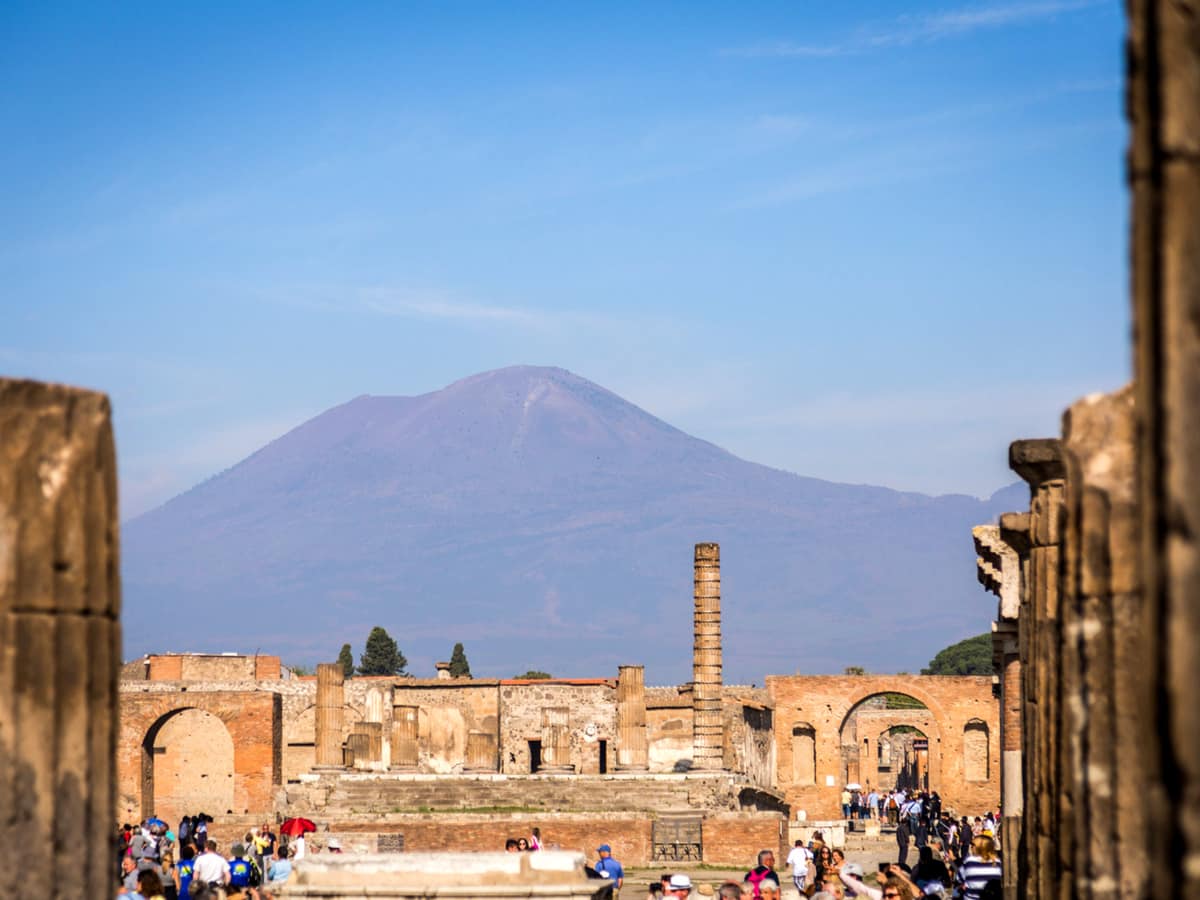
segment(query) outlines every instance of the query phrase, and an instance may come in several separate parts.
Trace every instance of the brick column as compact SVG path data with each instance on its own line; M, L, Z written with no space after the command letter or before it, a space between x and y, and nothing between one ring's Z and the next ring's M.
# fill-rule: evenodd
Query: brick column
M1200 36L1197 0L1129 0L1128 80L1125 102L1132 128L1128 160L1133 202L1133 282L1134 364L1138 417L1137 473L1139 489L1142 574L1146 607L1134 641L1139 649L1141 702L1148 706L1153 729L1143 736L1143 792L1152 858L1148 869L1156 896L1189 896L1200 893L1200 834L1193 799L1200 796L1200 706L1195 695L1200 679L1200 329L1196 328L1200 299L1200 94Z
M641 771L648 769L648 748L644 675L644 667L639 665L619 666L617 690L617 757L616 768L620 770Z
M723 770L722 661L720 607L720 551L717 543L695 544L694 568L693 743L692 768L696 770Z
M121 647L116 467L108 398L99 393L27 381L0 379L0 866L25 882L55 886L48 892L65 897L101 897L113 894L112 822L116 805L115 772L118 673Z
M570 763L569 707L547 707L542 709L542 763L537 772L542 773L573 773L576 767Z
M342 747L344 723L344 669L340 663L322 663L317 665L317 686L315 712L315 761L317 767L342 768L344 764Z

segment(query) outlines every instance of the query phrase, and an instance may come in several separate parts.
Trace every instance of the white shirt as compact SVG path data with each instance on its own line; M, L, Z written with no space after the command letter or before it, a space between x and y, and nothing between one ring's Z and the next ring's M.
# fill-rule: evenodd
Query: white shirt
M808 863L812 856L811 852L803 846L793 847L786 860L786 864L792 867L794 877L803 878L806 876Z
M195 858L193 866L193 879L205 884L212 883L225 883L229 877L230 867L228 861L218 854L211 852L206 852Z
M294 844L295 849L294 858L297 862L305 857L306 847L306 843L302 834L295 839Z

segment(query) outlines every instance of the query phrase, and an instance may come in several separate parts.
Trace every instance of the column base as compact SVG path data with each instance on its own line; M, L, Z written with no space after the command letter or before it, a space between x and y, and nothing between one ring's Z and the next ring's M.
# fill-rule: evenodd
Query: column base
M555 766L541 766L535 774L576 774L576 768L572 763L571 765Z

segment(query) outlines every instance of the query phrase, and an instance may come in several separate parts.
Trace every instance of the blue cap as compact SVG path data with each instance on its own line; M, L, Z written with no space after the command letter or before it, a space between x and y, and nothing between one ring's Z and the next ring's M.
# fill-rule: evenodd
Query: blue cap
M611 852L611 847L607 844L602 844L597 848L598 852Z

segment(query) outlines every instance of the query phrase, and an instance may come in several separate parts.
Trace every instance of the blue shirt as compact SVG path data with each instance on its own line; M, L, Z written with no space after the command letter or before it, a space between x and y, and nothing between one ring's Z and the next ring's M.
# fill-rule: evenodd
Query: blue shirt
M181 860L175 864L179 877L179 896L184 897L189 896L189 888L193 874L193 860Z
M623 880L623 868L619 862L610 856L606 858L601 858L594 867L596 871L615 881L619 881Z
M249 862L243 858L236 858L230 862L230 885L236 887L244 887L249 886L251 878L251 867Z
M292 871L292 865L290 860L282 859L274 861L270 866L268 872L269 881L284 881L289 877Z

